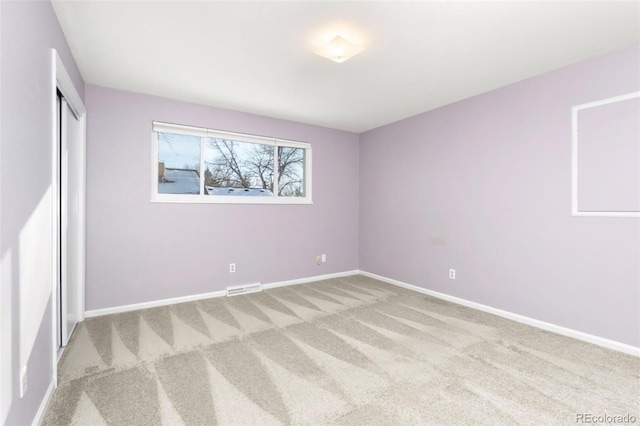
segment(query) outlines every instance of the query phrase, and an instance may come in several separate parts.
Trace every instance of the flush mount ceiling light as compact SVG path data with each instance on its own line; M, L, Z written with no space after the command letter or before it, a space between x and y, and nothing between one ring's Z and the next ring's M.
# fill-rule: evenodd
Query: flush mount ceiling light
M336 36L315 52L319 55L336 62L341 63L351 58L362 51L364 49L339 35Z

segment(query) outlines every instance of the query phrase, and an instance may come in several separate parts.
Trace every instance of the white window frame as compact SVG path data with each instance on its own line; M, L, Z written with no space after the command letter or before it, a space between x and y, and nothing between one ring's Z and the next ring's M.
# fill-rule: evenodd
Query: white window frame
M310 143L283 139L209 129L154 121L152 123L151 202L174 203L212 203L235 204L312 204L312 149ZM304 175L305 197L293 197L277 196L277 170L274 170L274 190L272 196L242 196L208 195L204 194L204 179L200 178L200 194L164 194L158 192L158 151L159 147L158 140L158 133L164 132L195 136L202 138L214 138L231 139L235 141L274 146L274 169L277 164L277 147L281 146L305 149ZM200 149L200 170L204 170L204 144L201 138Z

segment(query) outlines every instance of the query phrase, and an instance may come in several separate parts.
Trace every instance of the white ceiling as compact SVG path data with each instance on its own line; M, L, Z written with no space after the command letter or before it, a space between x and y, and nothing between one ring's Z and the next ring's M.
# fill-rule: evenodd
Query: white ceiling
M249 2L187 1L53 1L53 6L84 78L88 83L357 132L374 128L640 41L640 1L493 1L334 2L330 1ZM341 65L312 53L319 43L338 34L367 47L363 52Z

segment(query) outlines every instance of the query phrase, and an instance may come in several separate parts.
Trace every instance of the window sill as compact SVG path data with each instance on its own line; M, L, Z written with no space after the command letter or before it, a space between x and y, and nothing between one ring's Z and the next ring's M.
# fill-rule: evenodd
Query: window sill
M214 196L208 195L204 196L196 195L168 195L164 194L153 197L150 201L152 203L165 203L198 204L268 204L291 205L295 205L314 204L310 198L266 197L221 196Z

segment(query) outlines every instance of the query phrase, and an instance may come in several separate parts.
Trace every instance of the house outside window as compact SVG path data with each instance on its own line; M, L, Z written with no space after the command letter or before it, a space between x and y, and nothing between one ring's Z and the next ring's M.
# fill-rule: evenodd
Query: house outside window
M152 196L150 201L159 202L289 204L311 204L311 147L309 143L229 132L157 122L153 122Z

